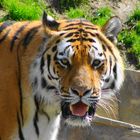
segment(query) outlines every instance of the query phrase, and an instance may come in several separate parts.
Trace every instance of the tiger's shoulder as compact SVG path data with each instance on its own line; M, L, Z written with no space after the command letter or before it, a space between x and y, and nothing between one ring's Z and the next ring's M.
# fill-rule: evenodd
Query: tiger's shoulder
M28 44L29 46L30 44L33 40L35 36L37 37L36 40L36 42L40 40L41 40L41 37L40 32L42 28L41 23L41 21L24 21L20 22L10 21L5 21L7 22L0 23L0 45L6 47L12 52L13 50L17 48L18 45L23 46L25 48L27 48ZM1 50L2 48L2 47L0 48ZM38 37L38 40L37 39Z

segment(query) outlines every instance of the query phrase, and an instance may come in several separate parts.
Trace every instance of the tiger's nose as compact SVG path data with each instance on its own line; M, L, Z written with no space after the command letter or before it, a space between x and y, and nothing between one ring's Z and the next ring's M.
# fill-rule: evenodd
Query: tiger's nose
M92 89L82 88L84 87L76 88L72 87L71 89L72 93L77 95L81 97L87 95L87 94L91 94L92 93Z

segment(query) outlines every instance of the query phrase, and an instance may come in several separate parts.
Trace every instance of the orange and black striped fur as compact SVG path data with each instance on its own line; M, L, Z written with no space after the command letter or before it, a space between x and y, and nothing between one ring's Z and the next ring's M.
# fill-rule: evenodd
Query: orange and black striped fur
M67 125L80 126L86 126L90 124L96 110L99 101L104 95L108 95L109 99L111 94L119 90L123 80L123 66L121 57L115 45L118 33L121 29L121 24L118 17L113 17L107 22L103 28L95 25L84 19L66 20L60 20L56 21L44 13L42 22L40 21L10 22L4 22L0 24L0 140L56 140L59 127L60 117L63 117Z

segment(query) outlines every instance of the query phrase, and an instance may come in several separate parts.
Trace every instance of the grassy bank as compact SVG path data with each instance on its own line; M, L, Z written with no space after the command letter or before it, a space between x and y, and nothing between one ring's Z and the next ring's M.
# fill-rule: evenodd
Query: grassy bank
M127 54L128 57L127 57L130 62L134 63L136 68L139 69L140 69L140 8L136 8L138 9L135 9L133 13L130 16L128 20L125 24L126 24L126 28L120 33L119 37L119 41L122 43L126 50Z
M0 4L2 8L8 12L8 15L2 19L1 18L1 22L3 20L11 20L9 19L14 20L30 20L39 19L41 17L42 13L41 5L42 6L44 6L44 4L42 3L39 4L37 1L33 0L0 0Z

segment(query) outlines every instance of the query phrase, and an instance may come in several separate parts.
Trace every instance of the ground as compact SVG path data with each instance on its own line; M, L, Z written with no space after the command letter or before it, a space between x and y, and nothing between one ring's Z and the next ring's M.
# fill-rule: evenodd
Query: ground
M121 18L122 22L125 22L128 18L128 17L132 11L136 8L137 4L139 1L140 0L109 0L111 1L107 0L90 0L91 5L93 8L93 10L96 10L97 8L106 6L111 8L114 15L119 16Z

